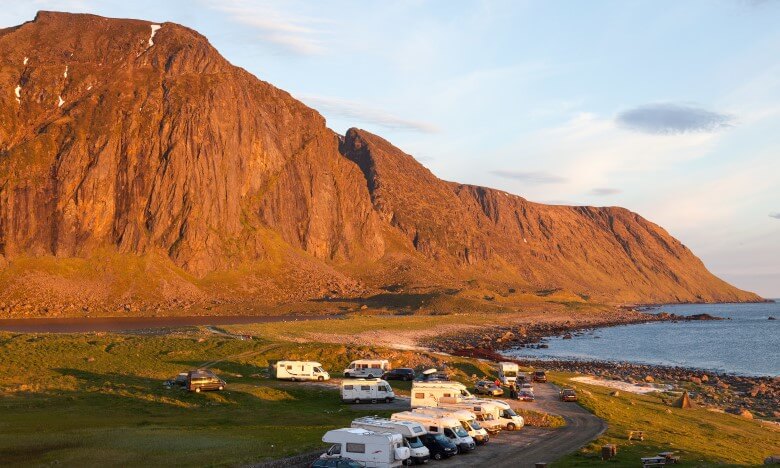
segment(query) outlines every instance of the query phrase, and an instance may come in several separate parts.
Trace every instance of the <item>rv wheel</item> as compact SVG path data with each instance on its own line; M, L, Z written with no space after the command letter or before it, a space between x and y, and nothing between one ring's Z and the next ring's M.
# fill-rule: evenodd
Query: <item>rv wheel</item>
M406 458L408 459L403 460L402 464L406 466L408 466L412 465L413 462L412 462L411 458Z
M324 381L324 377L323 376L319 376L318 378L318 382L319 380L320 382Z
M374 375L372 374L368 374L368 376L366 376L370 379L373 379L374 377Z
M355 399L354 402L355 404L359 404L361 403L360 399Z
M437 452L433 454L433 458L436 460L441 460L443 457L441 453L439 452Z
M201 392L201 388L200 387L196 387L195 391L196 393L200 393Z
M218 389L220 391L221 391L225 388L223 386L219 386Z
M389 397L385 399L385 402L389 404L390 403L392 402L392 398L389 398Z
M461 453L461 450L459 445L456 445L455 454L457 455Z
M507 425L507 429L510 431L514 431L516 427L514 423L510 423L508 424Z
M372 399L371 402L372 404L376 404L377 403L377 399Z

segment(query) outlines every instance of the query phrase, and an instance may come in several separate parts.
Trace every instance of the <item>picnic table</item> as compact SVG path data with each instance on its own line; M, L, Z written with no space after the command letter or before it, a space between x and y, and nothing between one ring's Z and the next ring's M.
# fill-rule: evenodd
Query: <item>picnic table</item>
M654 457L645 457L641 458L643 468L655 467L664 466L668 463L666 457L660 456L656 456Z

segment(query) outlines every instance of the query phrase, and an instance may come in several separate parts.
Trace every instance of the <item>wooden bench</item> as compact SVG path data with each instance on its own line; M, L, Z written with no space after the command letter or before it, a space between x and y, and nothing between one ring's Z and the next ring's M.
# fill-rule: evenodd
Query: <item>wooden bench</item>
M641 458L641 461L643 468L658 467L667 465L667 458L662 456L657 456L655 457L645 457Z
M641 441L644 441L644 431L642 430L632 430L628 431L628 439L629 441L635 439L637 439Z

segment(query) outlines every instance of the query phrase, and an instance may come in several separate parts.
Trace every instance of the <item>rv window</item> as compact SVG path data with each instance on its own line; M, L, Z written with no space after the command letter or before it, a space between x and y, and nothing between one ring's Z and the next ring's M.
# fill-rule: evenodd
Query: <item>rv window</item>
M448 437L449 438L454 438L456 437L453 431L448 428L445 428L444 431L444 435Z
M391 391L390 387L388 386L381 386L380 389L380 391L389 392Z
M451 394L449 393L444 393L444 395L442 396L447 397L451 397Z
M361 385L361 390L370 390L370 386L366 385Z
M346 451L350 453L365 453L365 444L355 443L347 443L346 446Z
M287 365L285 366L287 370L292 370L292 365Z
M423 432L424 429L420 426L415 426L413 429L414 432L417 433Z
M415 396L415 398L419 399L423 399L425 398L425 394L423 393L416 393Z
M352 385L344 385L344 389L347 390L353 390L354 386Z
M434 426L430 426L429 428L429 432L435 433L439 432L438 427Z

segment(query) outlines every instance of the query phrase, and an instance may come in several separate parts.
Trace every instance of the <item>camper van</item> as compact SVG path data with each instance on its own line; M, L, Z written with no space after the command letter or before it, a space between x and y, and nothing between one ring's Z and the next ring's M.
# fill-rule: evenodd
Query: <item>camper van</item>
M420 437L427 434L427 430L419 422L403 421L395 421L383 418L367 416L353 420L351 427L363 429L381 433L395 433L403 436L405 444L410 450L410 458L413 463L426 463L430 456L430 451L424 444Z
M322 438L323 442L333 444L328 451L319 458L335 458L344 457L358 462L369 468L390 468L399 467L410 458L410 449L404 445L402 435L395 433L380 433L358 428L344 428L328 431Z
M388 360L379 360L363 359L351 362L347 368L343 372L344 378L378 378L383 376L391 367Z
M391 402L395 399L395 395L391 387L385 380L377 379L343 379L340 385L340 390L341 400L345 403L357 403L366 402L377 403L378 401Z
M461 399L471 399L475 398L461 382L447 381L423 382L415 381L412 386L411 393L411 404L412 408L426 406L436 407L440 401L446 401L455 402Z
M477 415L477 419L483 427L490 432L497 429L518 430L524 426L524 419L513 411L510 405L503 401L499 400L488 400L475 399L471 400L462 400L456 403L439 403L440 407L459 409L465 409Z
M497 364L498 378L504 385L510 385L516 382L519 371L519 367L518 364L511 362L501 362Z
M312 380L317 381L324 381L330 379L329 373L325 371L319 362L305 361L278 361L275 366L275 374L277 379L296 381Z
M467 432L474 440L478 444L483 444L489 442L489 436L486 430L478 422L475 414L467 410L436 407L418 407L411 412L426 414L437 417L447 417L456 419Z
M429 414L421 413L416 413L412 411L403 411L391 415L391 420L398 421L407 421L416 422L422 424L430 434L442 434L449 438L458 448L458 453L462 454L472 451L476 446L473 439L462 426L457 419L440 416L433 416Z

